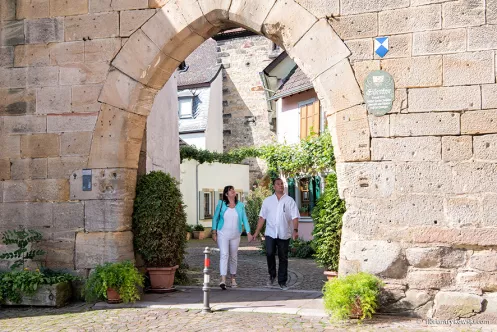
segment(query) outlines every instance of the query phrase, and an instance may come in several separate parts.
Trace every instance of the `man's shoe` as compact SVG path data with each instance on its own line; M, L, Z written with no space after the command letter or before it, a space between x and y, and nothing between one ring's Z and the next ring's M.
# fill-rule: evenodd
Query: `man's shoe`
M288 290L288 285L287 287L286 283L280 283L279 285L281 290Z
M275 279L276 278L270 277L267 283L267 287L272 287L274 285Z
M237 288L238 286L235 279L232 279L231 282L231 288Z
M219 285L222 290L226 290L226 286L225 282L221 282Z

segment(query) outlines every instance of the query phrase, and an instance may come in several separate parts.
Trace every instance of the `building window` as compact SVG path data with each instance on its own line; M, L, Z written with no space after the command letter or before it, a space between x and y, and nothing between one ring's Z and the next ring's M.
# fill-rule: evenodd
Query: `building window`
M193 98L191 97L180 97L179 99L178 97L179 117L182 118L192 118L193 116Z
M314 207L321 194L320 186L321 182L321 178L318 176L309 177L298 179L291 178L287 180L288 186L288 193L296 202L299 209L300 216L304 218L312 216L311 215Z
M211 192L205 192L203 193L204 197L204 208L203 206L204 212L204 217L205 219L212 218L212 197Z
M312 134L319 134L321 129L321 113L319 100L313 99L299 103L300 111L300 138L304 139Z

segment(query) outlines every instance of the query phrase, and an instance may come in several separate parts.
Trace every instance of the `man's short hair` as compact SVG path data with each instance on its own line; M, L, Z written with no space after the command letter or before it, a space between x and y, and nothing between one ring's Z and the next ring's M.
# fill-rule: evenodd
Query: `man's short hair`
M281 180L284 184L284 181L280 178L279 177L274 179L273 179L272 183L274 187L276 181Z

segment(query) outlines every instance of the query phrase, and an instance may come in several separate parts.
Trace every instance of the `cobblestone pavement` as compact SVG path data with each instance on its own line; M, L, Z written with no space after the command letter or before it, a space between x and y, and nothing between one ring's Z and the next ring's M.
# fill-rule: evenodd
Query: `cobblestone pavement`
M241 243L239 248L238 257L237 283L239 287L248 288L256 288L265 286L269 276L267 270L266 256L259 253L260 241L248 243L246 237L242 237ZM290 289L307 290L313 290L320 291L322 288L326 279L323 273L324 269L317 266L313 259L289 258L289 279L287 283ZM189 266L192 279L192 285L200 285L203 281L202 269L203 271L204 257L203 251L206 246L217 248L217 244L211 239L193 240L188 241L188 247L185 261ZM217 283L220 277L219 272L219 252L214 252L211 257L212 278L213 282Z
M371 321L366 321L360 325L353 322L332 324L325 318L302 317L295 315L227 312L220 311L209 314L203 314L198 310L146 309L129 308L125 309L91 310L91 305L77 303L60 309L54 309L12 308L0 310L0 331L38 331L42 332L71 331L144 331L166 330L171 332L178 331L289 331L383 331L441 331L455 332L476 331L487 332L496 331L497 326L458 326L428 325L418 320L388 317L376 317Z

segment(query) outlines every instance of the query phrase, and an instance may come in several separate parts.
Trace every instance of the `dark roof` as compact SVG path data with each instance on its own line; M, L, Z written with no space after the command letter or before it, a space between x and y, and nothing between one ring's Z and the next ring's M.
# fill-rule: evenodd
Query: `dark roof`
M235 28L229 28L220 32L214 36L212 38L217 41L230 39L244 37L248 36L257 35L257 34L249 30L244 29L244 28L237 27Z
M217 42L212 39L208 39L186 58L185 62L188 67L188 71L180 72L178 74L178 87L194 86L209 83L215 78L221 69L221 65L217 63L216 59L217 57Z
M284 80L282 84L277 91L277 93L270 99L272 100L281 98L301 92L314 88L311 82L301 69L296 65L294 68Z
M179 133L181 134L198 132L202 132L206 130L207 126L208 115L210 100L210 87L201 87L197 88L186 89L189 91L181 90L178 91L178 95L182 95L186 92L190 93L194 96L192 108L193 118L179 118Z
M286 52L287 51L283 51L266 67L265 67L264 71L266 75L270 75L269 74L271 71L272 70L288 56Z

